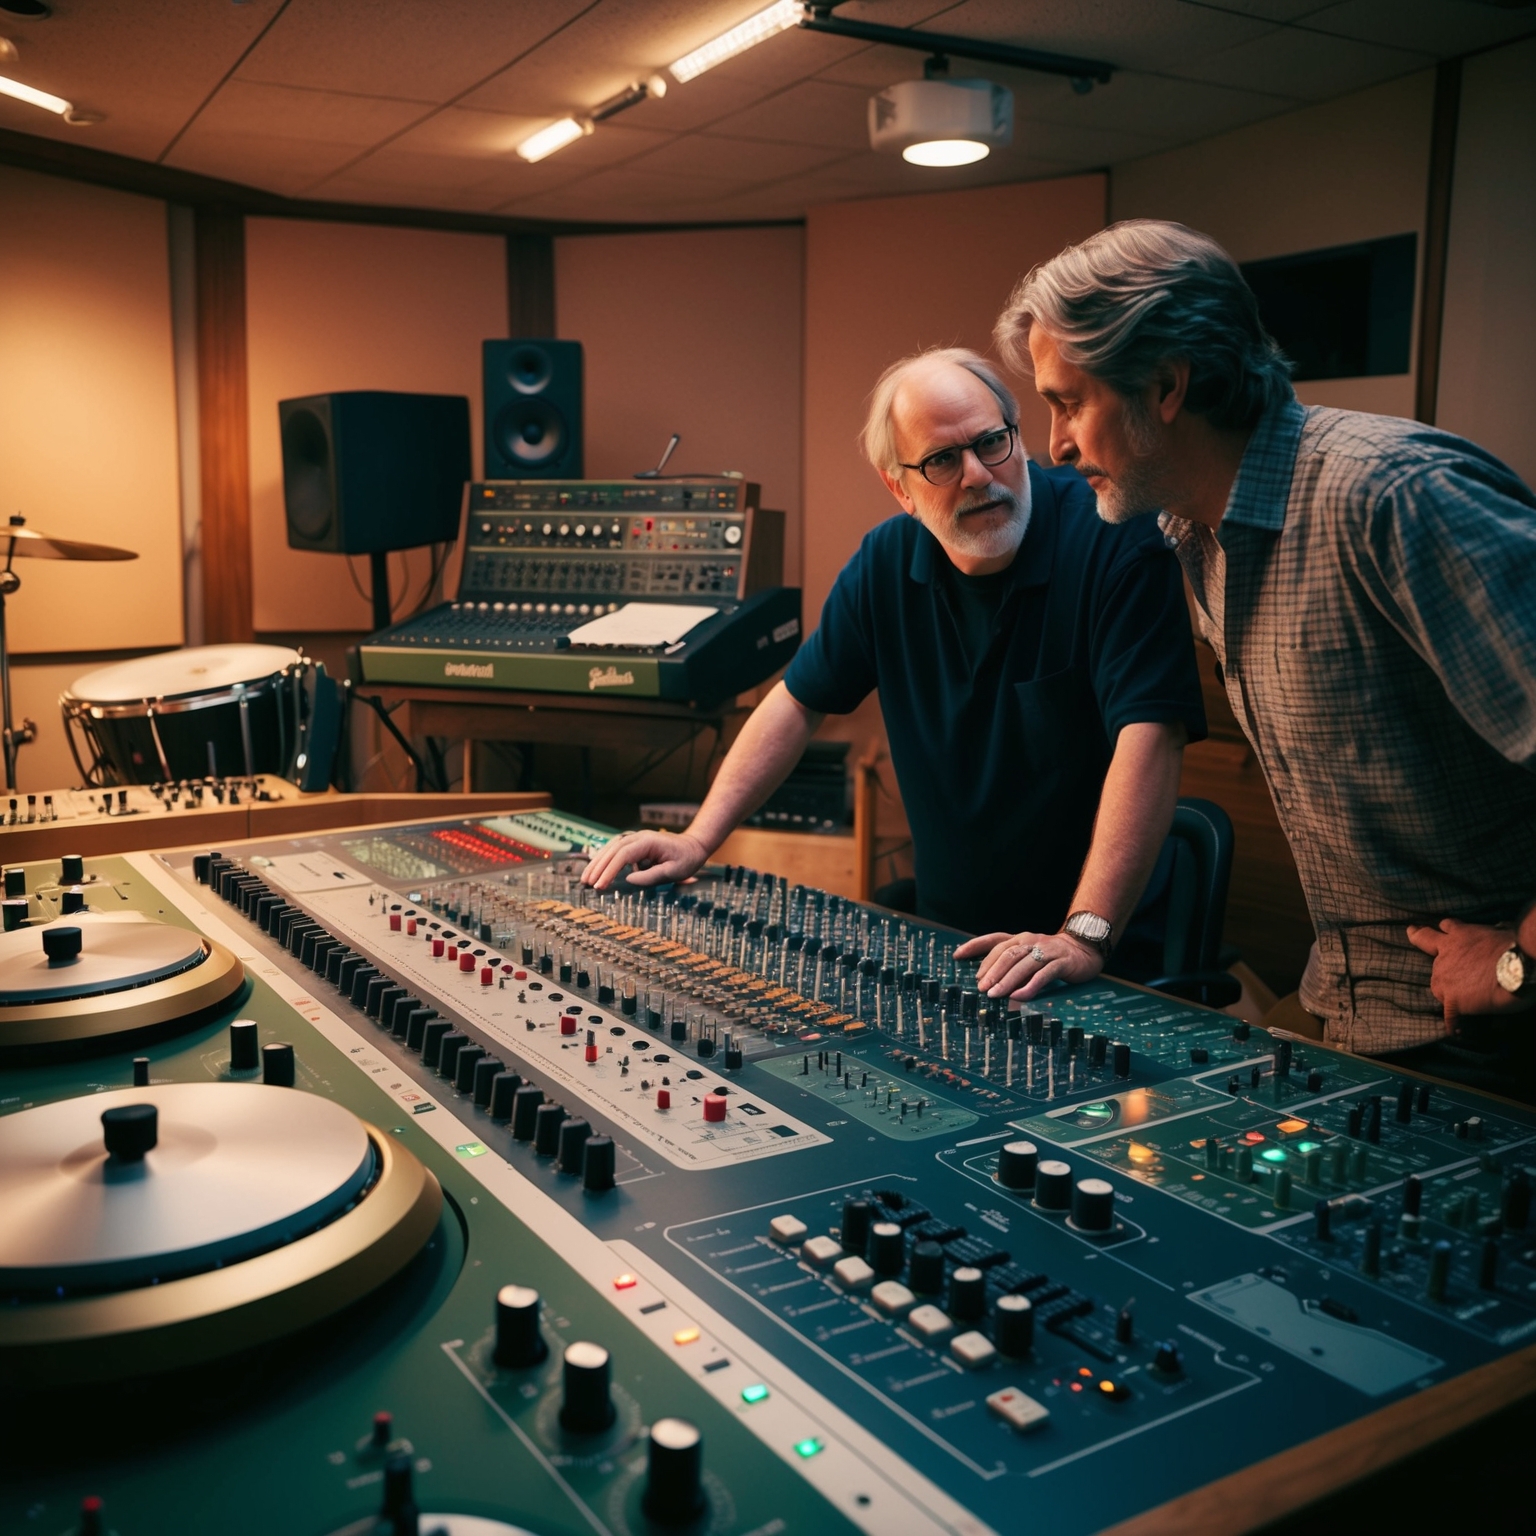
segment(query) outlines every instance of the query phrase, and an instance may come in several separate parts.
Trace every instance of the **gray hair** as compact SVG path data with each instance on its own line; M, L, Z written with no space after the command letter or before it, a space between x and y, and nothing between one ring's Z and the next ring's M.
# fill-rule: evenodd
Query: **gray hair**
M1255 298L1229 254L1213 239L1178 223L1150 220L1117 222L1030 271L1018 284L995 326L994 337L1002 356L1025 373L1030 372L1029 333L1035 322L1056 342L1064 358L1128 397L1138 394L1167 360L1181 359L1190 365L1186 407L1221 429L1251 429L1270 406L1292 398L1289 361L1263 327Z
M1016 427L1019 417L1017 401L993 367L976 352L962 347L939 348L935 347L908 355L891 364L881 375L870 396L866 422L861 434L862 447L870 463L889 474L896 475L901 467L896 448L892 411L897 390L905 376L917 366L930 362L947 362L965 369L983 382L997 399L1006 423Z

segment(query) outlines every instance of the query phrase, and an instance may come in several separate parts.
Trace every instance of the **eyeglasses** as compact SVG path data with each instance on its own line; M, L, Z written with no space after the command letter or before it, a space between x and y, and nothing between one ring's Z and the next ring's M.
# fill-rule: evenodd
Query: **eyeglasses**
M978 437L971 442L938 450L915 464L901 464L902 468L918 471L930 484L941 487L951 486L959 480L963 471L964 455L971 452L983 466L994 467L1008 460L1012 455L1017 424L1005 424Z

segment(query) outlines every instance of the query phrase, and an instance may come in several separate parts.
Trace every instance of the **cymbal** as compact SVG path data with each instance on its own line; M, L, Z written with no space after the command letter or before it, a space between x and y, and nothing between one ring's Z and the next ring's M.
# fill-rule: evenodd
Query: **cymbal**
M25 526L22 518L14 515L6 525L0 525L0 551L8 560L19 557L82 561L121 561L139 558L137 552L110 546L57 538Z

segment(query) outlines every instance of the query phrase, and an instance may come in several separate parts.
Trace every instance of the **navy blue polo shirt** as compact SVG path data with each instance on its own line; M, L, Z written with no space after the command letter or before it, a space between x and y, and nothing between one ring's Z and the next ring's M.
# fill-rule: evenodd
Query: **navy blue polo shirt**
M842 715L878 689L894 767L912 831L919 914L965 931L1057 931L1065 917L1089 846L1101 791L1119 728L1135 722L1184 722L1193 741L1207 734L1190 621L1177 562L1151 517L1111 526L1098 516L1093 491L1075 470L1029 464L1033 507L1026 535L1008 570L989 645L978 653L949 556L917 519L900 514L874 528L839 575L815 630L791 663L784 680L792 696L809 710Z

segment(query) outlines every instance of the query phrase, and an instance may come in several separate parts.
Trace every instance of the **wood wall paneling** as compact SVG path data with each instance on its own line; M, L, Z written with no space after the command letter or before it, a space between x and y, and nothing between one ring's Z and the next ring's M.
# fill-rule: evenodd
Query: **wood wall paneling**
M556 306L554 241L547 235L514 233L506 236L509 332L512 337L553 338L556 334Z
M242 643L253 638L250 470L247 366L245 218L238 212L208 207L198 209L195 218L197 341L204 631L207 643Z
M1432 425L1435 421L1440 369L1447 261L1463 64L1459 58L1442 61L1436 69L1423 247L1421 255L1421 299L1419 313L1419 352L1415 391L1415 419Z
M255 629L260 633L317 633L370 630L371 607L352 582L368 590L366 561L357 559L349 575L347 556L289 549L282 493L278 400L336 391L370 389L462 395L470 400L473 463L481 464L481 340L508 335L508 271L504 236L251 217L245 224L249 350L247 419ZM391 588L398 614L422 596L430 570L431 550L420 548L390 558ZM445 591L456 589L456 559L445 573Z

